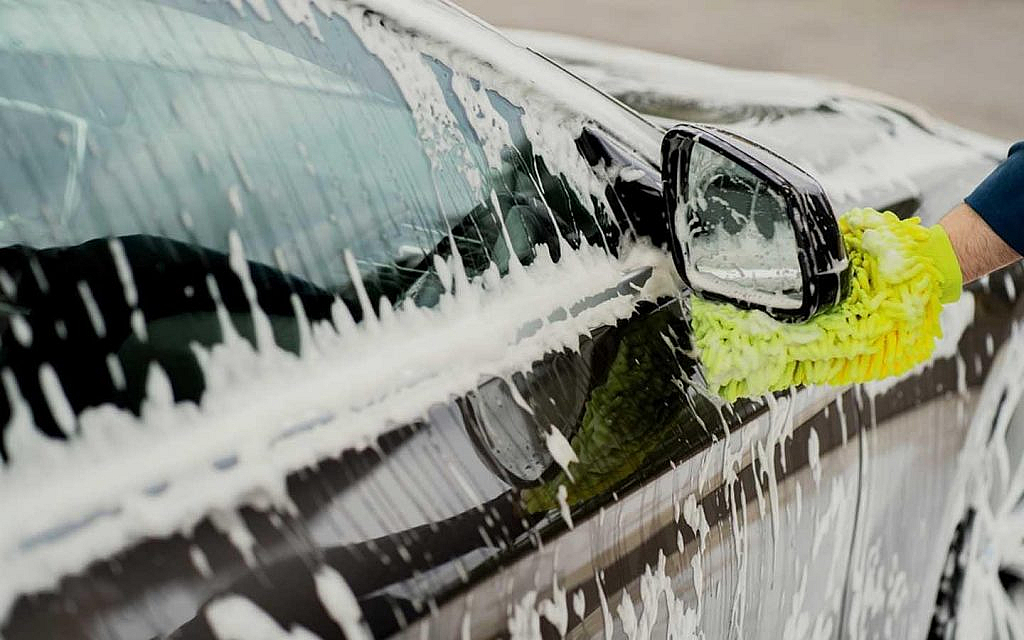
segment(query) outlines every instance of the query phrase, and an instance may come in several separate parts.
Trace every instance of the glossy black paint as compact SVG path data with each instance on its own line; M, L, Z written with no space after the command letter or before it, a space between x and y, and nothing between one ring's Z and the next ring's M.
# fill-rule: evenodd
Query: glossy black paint
M582 521L702 450L728 430L732 432L766 410L764 403L739 403L721 412L704 398L682 392L700 374L691 353L684 307L676 299L639 308L632 319L585 336L578 351L552 353L512 380L485 380L475 392L436 406L422 423L395 426L364 449L350 449L288 477L287 489L296 513L246 508L239 514L257 541L254 563L247 563L220 528L207 518L191 535L149 540L64 581L52 592L22 597L0 632L5 638L96 637L128 609L154 618L153 628L173 628L184 622L174 638L211 637L203 605L230 593L246 595L285 627L296 622L324 637L337 637L341 631L319 602L311 576L325 565L339 571L356 595L372 631L383 638L459 596L566 531L566 526L550 503L559 470L549 459L536 480L512 477L480 434L485 416L503 411L540 436L553 425L572 441L611 435L602 451L618 454L591 458L591 475L602 478L571 501L573 519ZM816 428L823 454L849 443L865 428L954 389L958 366L950 359L903 383L869 404L856 388L840 399L849 418L845 439L834 413L823 411L799 427L784 448L776 470L781 479L806 467L809 429ZM639 169L640 180L611 180L606 191L619 227L604 234L617 241L619 231L649 237L660 247L670 244L657 167L641 162L595 127L584 132L576 146L592 166ZM386 514L404 495L423 489L436 503L458 503L458 483L433 481L429 466L444 468L436 450L475 459L469 483L504 482L510 486L455 513L446 513L418 526L391 526ZM999 345L1009 333L1009 321L1022 312L999 287L978 289L979 319L960 342L964 356L989 361L983 342L990 333ZM654 530L636 551L619 557L606 571L602 587L611 591L632 584L658 555L676 547L677 527ZM727 519L730 504L754 499L758 466L742 468L736 485L713 489L702 502L711 524ZM336 526L353 541L325 543L315 538L313 523L333 509L344 521ZM367 513L354 514L341 499L366 490ZM596 577L583 584L589 613L598 606ZM199 571L189 556L198 547L209 562L210 574ZM393 483L376 485L368 480L381 471L395 472ZM364 532L361 519L379 518L382 532ZM981 384L985 376L972 367L966 379L970 388ZM170 606L183 592L196 608ZM511 384L533 411L525 411L514 401ZM266 293L288 294L296 282L286 287L268 286ZM315 291L315 300L328 304L331 297ZM599 418L607 426L600 434L593 426ZM1020 289L1020 271L1012 272Z
M67 579L58 593L21 599L4 630L5 638L35 638L57 632L76 638L122 605L124 598L157 598L161 590L187 586L208 602L226 593L244 595L282 623L297 623L325 637L335 637L338 631L317 598L311 574L325 564L339 572L359 599L373 632L383 638L536 548L538 544L565 531L565 522L546 503L552 500L558 468L549 458L544 476L530 485L531 497L515 487L464 512L419 527L398 530L354 544L324 547L308 539L307 524L375 469L387 468L414 439L444 430L443 439L457 451L472 446L494 474L508 478L478 437L478 417L465 406L487 402L516 406L508 391L484 401L477 392L437 410L453 421L448 429L435 423L406 426L380 437L372 450L351 451L288 478L288 490L300 513L292 514L246 509L242 516L257 540L257 566L248 566L230 542L209 521L200 526L192 539L155 540L91 568L85 575ZM582 483L590 474L600 479L591 492L570 497L575 519L587 517L675 463L697 453L725 431L717 429L718 411L700 397L688 402L683 394L667 392L674 378L696 375L697 364L683 355L688 350L686 326L677 301L642 310L633 320L595 333L578 352L553 353L513 382L534 413L520 412L541 435L550 420L571 439L586 429L583 414L601 390L621 385L614 398L644 398L621 406L617 401L596 411L616 445L591 462L597 467L576 471ZM456 573L433 580L419 598L400 597L395 592L418 576L461 561L471 554L482 554L482 561L465 566L465 579ZM205 617L200 614L173 635L182 638L213 638ZM199 576L187 556L190 545L198 546L209 559L214 576ZM735 429L763 409L763 405L738 405L726 428ZM624 357L646 363L629 371L625 379L613 364ZM667 382L663 390L649 388L655 370ZM401 481L388 489L399 495L412 489ZM61 602L71 598L77 603L74 610L63 609ZM657 336L674 335L672 346Z

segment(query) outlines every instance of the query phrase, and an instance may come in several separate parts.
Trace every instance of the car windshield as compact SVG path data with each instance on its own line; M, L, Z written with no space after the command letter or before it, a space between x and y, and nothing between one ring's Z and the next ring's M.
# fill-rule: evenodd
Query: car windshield
M450 283L446 261L454 255L468 279L533 261L540 246L556 258L564 246L614 246L615 228L534 150L523 123L531 114L490 86L406 45L396 49L379 18L321 20L312 35L280 13L243 16L228 3L37 0L0 6L0 262L5 324L14 339L3 341L0 365L11 369L38 425L59 437L71 422L46 389L63 390L71 413L110 402L138 411L146 390L139 385L153 362L168 374L175 399L199 400L205 384L192 345L216 345L224 333L215 311L222 304L241 333L256 342L259 322L249 317L250 302L259 302L279 347L299 351L296 305L312 321L382 313L381 304L434 306Z

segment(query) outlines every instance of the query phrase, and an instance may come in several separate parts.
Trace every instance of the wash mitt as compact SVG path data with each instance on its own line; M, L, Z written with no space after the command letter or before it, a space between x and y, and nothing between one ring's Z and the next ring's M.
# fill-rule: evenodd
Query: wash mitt
M743 310L729 304L706 300L695 294L691 299L691 322L693 341L710 390L727 401L762 395L800 385L841 385L877 380L904 373L930 357L941 332L939 317L943 303L955 301L959 296L963 278L949 239L941 226L923 227L919 218L901 219L893 213L857 208L841 216L839 222L850 264L850 291L840 303L800 324L781 322L758 310Z

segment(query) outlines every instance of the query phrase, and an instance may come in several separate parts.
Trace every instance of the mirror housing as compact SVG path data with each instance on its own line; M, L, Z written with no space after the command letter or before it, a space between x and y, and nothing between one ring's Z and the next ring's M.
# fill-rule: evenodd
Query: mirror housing
M802 322L840 302L848 289L849 266L837 219L821 184L799 167L757 144L730 133L696 125L680 125L667 132L662 144L662 174L674 264L688 287L705 297L748 309L758 309L783 322ZM706 258L728 265L739 265L743 256L734 255L760 240L768 244L774 236L776 244L789 243L789 248L776 249L777 259L772 254L774 248L761 246L753 261L760 259L772 263L749 270L748 265L723 268L717 264L703 271L699 260ZM717 180L719 192L709 198L718 202L716 214L706 213L712 209L700 189ZM740 241L737 224L751 228L743 234L756 234ZM745 215L735 209L737 202L750 209ZM720 250L709 244L708 239L722 241ZM766 217L769 221L766 238L755 235L764 231ZM739 193L741 188L751 189L751 194ZM729 273L725 278L711 273ZM716 174L716 167L727 169Z

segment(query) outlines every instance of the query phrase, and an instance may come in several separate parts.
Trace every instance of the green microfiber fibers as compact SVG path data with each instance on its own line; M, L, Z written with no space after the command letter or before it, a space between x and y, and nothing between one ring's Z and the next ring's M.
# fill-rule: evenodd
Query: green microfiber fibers
M757 396L803 384L841 385L875 380L903 373L932 356L936 338L941 336L939 316L948 279L939 263L933 259L936 243L945 242L949 254L948 240L939 227L923 228L918 218L901 220L893 213L857 208L844 214L839 221L851 265L850 293L839 305L799 325L780 322L759 311L744 311L731 305L709 301L694 295L691 300L693 338L710 390L727 401Z

